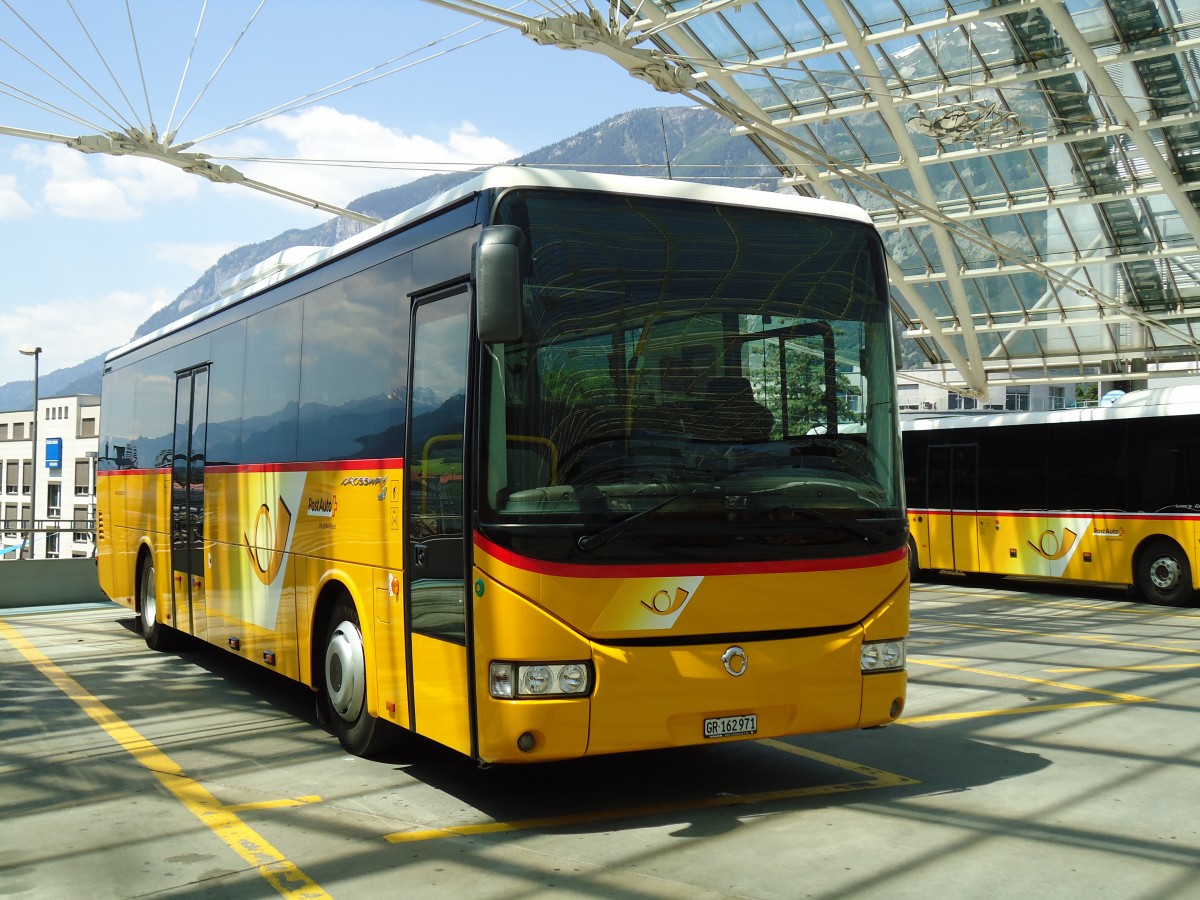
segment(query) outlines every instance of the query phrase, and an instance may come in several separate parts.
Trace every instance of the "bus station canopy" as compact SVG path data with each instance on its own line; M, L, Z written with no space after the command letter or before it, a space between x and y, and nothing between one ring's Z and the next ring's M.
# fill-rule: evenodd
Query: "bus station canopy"
M1200 362L1200 8L1193 0L670 0L541 6L552 14L537 19L471 0L430 0L520 29L538 43L602 53L661 90L683 94L720 111L772 160L786 189L853 202L868 210L885 238L906 378L933 382L981 398L989 385L1072 382L1164 369L1195 376Z

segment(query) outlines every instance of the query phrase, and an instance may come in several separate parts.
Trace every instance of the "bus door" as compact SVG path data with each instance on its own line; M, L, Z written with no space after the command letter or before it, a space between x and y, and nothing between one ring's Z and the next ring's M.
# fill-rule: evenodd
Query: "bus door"
M928 569L950 569L969 572L978 570L978 545L976 532L978 465L978 445L974 444L929 445L928 454L929 549L930 553Z
M471 754L468 649L466 528L468 524L465 456L466 408L471 312L470 296L465 286L456 292L416 303L413 310L408 442L405 460L406 620L410 729L466 753Z
M180 630L203 638L206 633L204 590L204 472L206 445L209 366L205 365L177 373L171 488L171 551L173 578L171 625Z

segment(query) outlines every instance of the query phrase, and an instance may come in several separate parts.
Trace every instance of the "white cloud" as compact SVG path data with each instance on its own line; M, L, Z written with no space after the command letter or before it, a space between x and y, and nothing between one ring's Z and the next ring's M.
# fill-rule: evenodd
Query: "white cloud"
M439 137L404 134L374 120L324 107L316 107L300 113L266 120L255 133L245 133L205 151L231 159L230 164L250 178L309 198L341 206L363 195L457 165L499 164L518 155L520 151L498 138L485 135L466 121ZM137 219L151 212L159 214L166 205L216 197L231 188L215 185L159 160L82 153L62 145L21 143L12 156L40 181L41 206L57 215L75 219L114 221ZM30 214L33 210L18 192L33 193L30 178L3 177L0 181L0 219ZM237 157L276 157L294 159L299 163L241 162ZM406 168L385 168L370 163L404 164ZM407 167L416 164L430 167L421 171ZM280 201L301 212L292 201Z
M20 344L33 343L41 346L40 371L46 373L77 364L126 342L148 317L173 299L175 293L165 288L155 288L145 291L113 291L102 295L49 299L41 303L0 310L0 384L32 379L32 362L16 352Z
M0 174L0 220L9 220L21 218L28 216L33 212L33 208L23 198L18 188L18 181L15 176Z
M278 117L265 121L261 128L288 141L291 150L273 154L303 160L342 161L344 165L311 165L248 163L238 167L249 177L324 202L342 205L373 191L403 183L455 164L482 165L500 163L519 155L519 151L498 138L483 135L467 121L440 138L407 135L375 121L322 106L295 115ZM370 167L363 163L428 164L428 170ZM236 155L230 147L221 151Z
M149 206L189 199L195 196L200 186L197 178L161 162L147 159L84 154L60 145L25 145L18 146L13 158L36 171L45 173L40 195L46 207L56 214L70 218L102 220L127 220L141 216Z

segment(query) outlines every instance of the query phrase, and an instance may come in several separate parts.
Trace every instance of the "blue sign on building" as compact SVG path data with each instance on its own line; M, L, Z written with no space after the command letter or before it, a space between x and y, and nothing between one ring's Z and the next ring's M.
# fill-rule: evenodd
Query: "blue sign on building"
M61 468L62 464L62 446L63 442L61 438L47 438L45 444L45 464L46 468L53 469Z

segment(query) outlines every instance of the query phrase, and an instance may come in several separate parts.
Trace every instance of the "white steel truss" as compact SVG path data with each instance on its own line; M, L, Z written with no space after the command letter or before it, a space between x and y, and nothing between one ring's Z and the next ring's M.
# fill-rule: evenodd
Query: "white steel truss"
M922 367L960 393L982 397L989 384L1025 379L1058 383L1113 364L1159 365L1199 375L1200 337L1193 323L1200 305L1200 8L1170 0L887 0L869 3L852 0L660 0L556 3L529 15L474 0L426 0L512 27L541 44L601 53L660 90L685 95L729 117L734 131L755 141L780 172L780 188L857 202L869 211L887 239L894 308L908 338L925 354L906 354L907 374L919 381ZM931 122L959 125L982 108L1006 128L947 129L942 140Z

